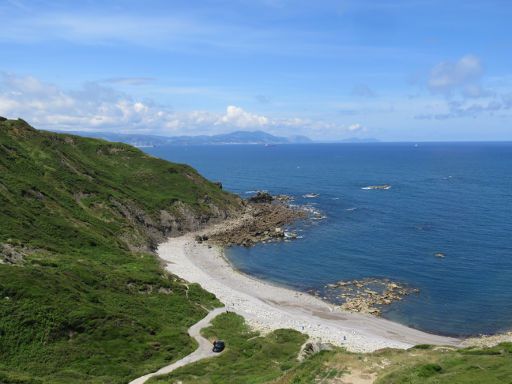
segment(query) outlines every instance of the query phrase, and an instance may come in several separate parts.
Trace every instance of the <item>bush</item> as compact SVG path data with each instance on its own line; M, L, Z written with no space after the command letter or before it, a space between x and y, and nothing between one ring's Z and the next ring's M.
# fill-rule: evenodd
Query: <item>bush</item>
M442 367L440 365L436 364L426 364L420 366L416 369L418 377L427 378L439 373L442 371Z

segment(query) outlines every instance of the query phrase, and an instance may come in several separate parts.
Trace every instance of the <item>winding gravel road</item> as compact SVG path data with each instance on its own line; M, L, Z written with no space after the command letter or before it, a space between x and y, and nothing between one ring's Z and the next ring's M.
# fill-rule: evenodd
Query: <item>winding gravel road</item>
M201 336L200 331L204 328L210 325L210 321L218 315L227 311L223 306L222 308L217 308L209 312L207 316L192 326L188 330L188 334L196 340L199 346L195 351L181 359L152 373L147 374L132 381L128 384L140 384L144 383L152 377L170 373L176 369L191 363L210 357L214 357L221 354L212 352L213 345L210 341Z

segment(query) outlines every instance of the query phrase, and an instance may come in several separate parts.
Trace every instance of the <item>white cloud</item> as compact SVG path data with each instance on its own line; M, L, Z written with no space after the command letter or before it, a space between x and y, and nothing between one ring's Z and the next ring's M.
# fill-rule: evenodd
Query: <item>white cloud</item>
M483 93L480 84L481 78L483 74L483 67L480 59L473 55L466 55L455 62L447 61L443 61L432 68L428 82L428 86L432 91L446 94L450 94L456 91L460 91L464 96L471 97L478 97Z
M215 124L218 125L222 125L224 124L233 126L239 128L261 127L262 128L277 123L274 121L272 121L267 117L250 113L242 109L242 108L231 105L227 107L226 113L217 120Z
M335 123L296 117L276 118L250 112L238 106L229 105L223 113L202 110L176 111L168 106L158 105L150 101L137 100L127 94L96 83L87 83L77 90L65 90L55 85L44 82L32 76L22 76L10 73L0 73L0 115L13 118L22 117L38 128L57 130L106 131L132 133L149 133L165 135L177 135L214 134L235 130L262 130L281 135L292 135L301 134L319 137L338 136L344 132L362 130L362 126L356 124L351 128Z
M423 120L443 120L457 118L476 118L483 114L490 116L509 111L512 107L512 103L509 95L500 95L500 96L476 99L458 100L453 100L433 106L430 111L420 113L414 116L416 119Z
M428 82L429 89L434 93L443 94L443 99L424 107L422 111L414 115L414 119L427 120L442 120L456 118L476 118L482 115L491 116L510 111L512 106L508 99L507 87L503 88L501 81L498 87L495 86L491 88L489 83L484 83L484 69L480 58L473 55L467 55L454 62L444 61L432 68Z
M88 130L102 128L113 130L135 130L139 128L148 129L164 124L172 114L169 109L160 108L149 103L134 100L127 95L93 83L85 84L80 90L70 91L63 90L53 84L49 84L31 76L20 76L15 74L3 73L0 77L0 114L10 117L23 117L38 127L50 129L75 130Z
M251 112L235 105L228 105L223 113L203 110L177 111L166 105L158 105L151 101L136 99L127 94L97 83L86 83L78 90L65 90L53 84L47 83L31 76L22 76L10 73L0 73L0 115L12 118L20 117L28 121L38 128L53 130L97 131L133 133L147 133L163 135L191 135L224 133L235 130L263 130L273 134L285 136L304 135L319 139L328 138L341 138L350 134L367 132L367 128L360 123L345 124L329 121L295 117L278 118Z

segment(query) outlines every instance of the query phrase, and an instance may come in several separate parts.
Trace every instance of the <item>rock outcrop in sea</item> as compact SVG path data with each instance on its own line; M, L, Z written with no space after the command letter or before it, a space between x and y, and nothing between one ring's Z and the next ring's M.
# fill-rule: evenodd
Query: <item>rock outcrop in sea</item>
M207 234L199 236L201 241L205 241L205 235L209 242L222 246L239 245L248 247L261 242L267 242L288 239L293 239L298 237L296 233L286 231L285 228L296 220L304 219L309 215L306 211L300 208L291 206L285 203L290 199L287 199L282 195L277 198L266 192L258 192L256 195L248 199L243 214L223 227Z
M259 204L262 203L267 203L267 204L271 203L274 199L272 195L267 192L262 191L258 191L254 196L249 197L248 202L253 203Z
M340 304L341 308L347 311L365 313L378 316L381 315L382 307L397 301L401 301L405 296L419 292L418 288L413 288L401 283L395 282L388 279L368 278L359 280L341 281L326 285L322 292L323 298ZM314 292L315 296L320 296L321 292Z

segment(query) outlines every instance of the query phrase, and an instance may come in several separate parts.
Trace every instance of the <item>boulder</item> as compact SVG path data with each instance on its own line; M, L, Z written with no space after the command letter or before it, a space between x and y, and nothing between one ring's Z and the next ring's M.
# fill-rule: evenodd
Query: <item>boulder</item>
M249 198L248 201L252 203L270 203L275 199L269 193L265 192L258 191L255 195Z
M9 244L0 244L0 264L21 264L24 259L24 255L22 251L13 246Z
M333 350L333 348L332 344L326 343L322 343L321 341L317 340L308 340L301 348L298 358L299 361L302 361L311 356L324 350Z

